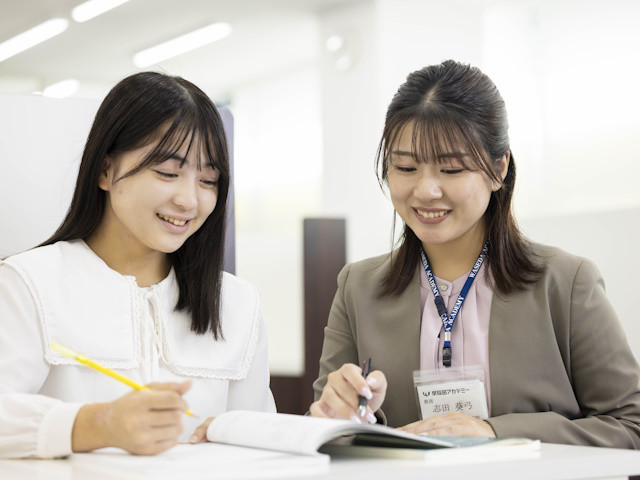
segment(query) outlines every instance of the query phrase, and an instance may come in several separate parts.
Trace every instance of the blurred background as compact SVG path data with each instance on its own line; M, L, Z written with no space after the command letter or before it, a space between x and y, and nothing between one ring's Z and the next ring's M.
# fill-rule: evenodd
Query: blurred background
M640 121L640 1L631 0L119 0L105 6L102 0L92 2L106 11L95 16L81 0L0 0L0 93L4 98L0 136L0 213L5 221L0 233L0 257L28 248L49 236L66 211L85 137L100 100L117 81L134 72L151 69L182 76L200 86L216 103L229 109L234 119L236 234L236 274L256 284L262 292L270 340L270 367L276 375L302 375L304 368L302 219L306 217L346 218L346 261L354 261L390 251L393 210L374 173L374 157L389 100L410 71L451 58L478 66L494 80L508 105L512 150L519 170L514 205L522 228L533 238L595 259L602 271L636 356L640 358L640 328L633 300L633 281L640 264L636 252L640 234ZM18 131L29 136L22 149L38 146L46 153L19 161L2 149ZM12 38L37 27L49 38L17 54ZM48 209L47 220L33 226L26 211ZM38 103L38 116L26 113L34 98ZM160 53L152 48L167 43L174 49ZM17 232L31 228L26 244ZM54 173L43 178L46 167Z

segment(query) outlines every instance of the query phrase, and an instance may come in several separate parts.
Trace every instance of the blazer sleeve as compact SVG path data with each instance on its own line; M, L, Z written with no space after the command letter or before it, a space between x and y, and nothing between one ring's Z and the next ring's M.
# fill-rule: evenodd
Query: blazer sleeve
M0 458L38 457L47 458L64 456L71 453L71 434L76 415L81 405L68 403L46 396L37 394L49 373L49 367L43 358L42 334L37 311L29 290L19 275L9 266L0 264Z
M328 374L340 368L343 364L348 363L358 364L358 354L357 347L350 323L345 301L345 288L349 275L351 265L347 264L338 275L338 288L331 307L327 326L325 327L323 347L319 364L319 377L313 384L314 394L314 400L318 400L326 383Z
M534 413L511 413L495 417L488 420L498 437L521 436L540 439L545 442L574 444L640 449L640 370L613 307L606 296L603 279L596 266L585 258L579 266L574 277L571 292L569 322L570 369L568 373L582 415L577 418L569 418L553 411Z

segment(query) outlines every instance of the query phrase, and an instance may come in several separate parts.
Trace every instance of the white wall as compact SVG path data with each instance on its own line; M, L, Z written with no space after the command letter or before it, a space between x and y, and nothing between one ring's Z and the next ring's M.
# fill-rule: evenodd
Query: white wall
M564 0L560 2L496 3L484 11L483 66L499 87L505 99L510 117L512 145L519 171L516 199L517 210L522 216L557 215L561 213L623 209L640 205L640 195L636 182L640 175L640 145L637 140L640 130L637 114L640 108L638 49L640 42L640 2L623 0L599 1Z
M236 195L237 275L255 284L262 293L263 310L268 330L270 367L273 374L298 375L304 372L303 322L302 222L305 216L317 215L321 208L322 152L317 72L314 65L303 65L298 69L288 72L277 78L238 88L232 98L232 109L235 120L235 179Z
M376 3L354 4L326 12L320 16L320 33L319 40L324 50L320 69L321 92L323 152L322 205L325 216L347 218L347 259L362 258L382 253L389 248L389 229L392 212L378 186L374 173L373 160L384 119L380 101L379 54L379 34ZM340 35L344 40L344 47L337 52L329 52L324 49L324 41L332 35Z

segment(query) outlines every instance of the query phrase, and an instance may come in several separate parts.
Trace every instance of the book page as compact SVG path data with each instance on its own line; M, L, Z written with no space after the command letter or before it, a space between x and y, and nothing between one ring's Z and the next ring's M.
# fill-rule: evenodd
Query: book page
M208 426L207 437L210 442L223 443L312 455L318 455L317 449L329 439L334 438L336 430L351 428L351 421L327 419L305 416L247 411L230 411L219 416Z
M368 438L397 439L394 443L397 447L450 447L455 446L450 442L445 440L415 435L379 425L358 424L350 421L284 414L247 411L231 411L218 416L208 427L207 438L212 442L238 445L312 455L317 453L319 447L329 441L344 435L357 434L367 434Z

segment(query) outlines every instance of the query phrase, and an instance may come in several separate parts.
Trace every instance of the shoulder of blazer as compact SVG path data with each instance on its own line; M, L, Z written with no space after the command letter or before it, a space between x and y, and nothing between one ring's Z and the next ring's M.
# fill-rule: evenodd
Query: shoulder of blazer
M552 246L535 243L531 243L531 249L533 254L537 257L538 261L544 265L545 271L541 277L540 281L544 283L557 283L566 284L566 282L572 282L580 268L585 266L599 277L599 273L593 262L587 258L572 254L560 248Z
M536 281L526 286L524 291L517 291L507 295L494 290L494 300L502 302L512 303L517 299L532 295L537 298L545 298L562 303L570 300L575 280L579 273L595 283L602 278L600 272L591 260L569 253L562 249L557 247L531 242L530 246L531 252L539 264L543 265L545 270Z
M359 290L374 291L378 290L385 275L388 271L391 257L389 253L382 255L347 264L341 271L338 277L339 288L344 289L355 287Z
M338 277L338 288L346 297L357 291L360 297L362 295L375 298L381 301L396 301L408 295L410 297L417 291L419 291L419 271L417 267L413 273L414 281L410 285L399 297L387 298L378 298L378 293L382 284L384 277L388 273L391 261L391 254L387 253L379 256L369 258L356 262L348 264L343 268Z
M387 253L379 256L369 258L348 264L350 273L366 275L378 274L381 278L386 272L389 267L391 258L391 254Z

